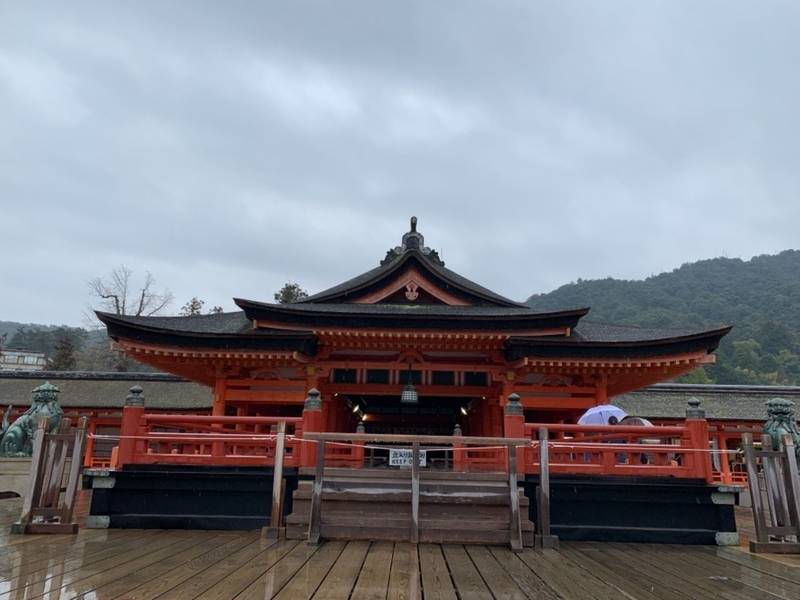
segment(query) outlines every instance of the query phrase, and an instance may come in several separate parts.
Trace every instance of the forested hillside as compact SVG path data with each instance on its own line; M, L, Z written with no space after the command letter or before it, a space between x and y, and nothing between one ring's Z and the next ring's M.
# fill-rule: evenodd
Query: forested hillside
M104 329L87 329L76 327L20 323L0 320L0 348L18 349L46 353L49 369L70 371L75 370L102 371L151 371L150 367L137 362L118 352L110 350L108 338Z
M639 281L609 279L583 280L563 286L547 294L533 295L526 302L533 307L544 309L583 306L592 307L586 320L654 327L712 326L731 323L735 327L719 347L717 364L697 371L684 378L689 381L737 384L800 384L800 250L789 250L776 255L757 256L750 260L719 258L686 264L675 270Z

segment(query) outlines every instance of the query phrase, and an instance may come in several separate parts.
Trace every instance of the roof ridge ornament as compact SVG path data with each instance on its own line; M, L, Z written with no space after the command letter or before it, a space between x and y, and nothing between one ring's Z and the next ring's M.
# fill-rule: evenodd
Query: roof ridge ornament
M415 216L410 217L410 230L402 236L401 245L387 251L386 257L380 263L381 267L395 260L406 252L413 250L417 250L433 262L439 266L444 266L444 261L439 257L438 252L424 245L424 237L417 229L418 218Z

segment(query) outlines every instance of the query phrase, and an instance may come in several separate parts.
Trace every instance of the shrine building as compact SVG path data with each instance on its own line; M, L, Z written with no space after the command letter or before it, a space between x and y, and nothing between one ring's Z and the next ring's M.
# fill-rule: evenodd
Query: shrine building
M491 291L448 268L435 249L428 247L414 217L409 231L402 236L400 245L390 249L376 267L299 302L282 304L237 298L238 312L178 317L140 317L97 313L117 347L141 362L213 388L213 415L300 417L310 389L318 389L322 400L322 425L325 432L353 432L360 422L368 433L450 435L457 425L465 436L503 436L503 409L509 394L518 393L526 422L573 423L588 407L611 402L618 395L682 375L699 366L715 362L713 352L729 329L648 329L592 322L589 307L568 307L554 311L536 310Z

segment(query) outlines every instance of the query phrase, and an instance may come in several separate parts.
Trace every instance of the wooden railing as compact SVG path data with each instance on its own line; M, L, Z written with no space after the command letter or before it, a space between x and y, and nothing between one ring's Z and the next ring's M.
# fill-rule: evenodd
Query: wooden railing
M287 437L283 465L291 467L300 466L300 442L298 438L302 435L302 419L298 417L247 417L141 413L133 426L123 423L118 446L112 454L111 464L115 469L125 464L159 464L257 466L274 466L277 434L280 423L285 423Z
M401 446L411 449L410 487L411 491L410 543L419 543L420 460L421 446L438 446L437 451L441 451L441 446L452 446L463 447L476 446L493 447L502 446L507 458L506 471L508 475L511 549L522 550L522 523L520 513L517 477L518 470L516 448L529 445L529 440L516 438L498 438L459 436L429 436L387 435L360 433L323 433L307 432L303 439L316 443L315 454L315 477L312 491L311 512L309 521L308 542L312 544L319 544L320 536L324 472L329 456L337 456L328 452L328 445L337 445L344 447L360 448L363 457L363 445L370 443Z
M762 434L760 448L754 447L752 435L746 432L743 440L755 529L756 539L750 541L750 552L800 553L800 477L794 441L791 435L783 435L778 450L774 449L772 436ZM762 492L758 470L759 462L765 488Z
M541 429L546 430L550 443L550 457L549 472L555 474L577 474L611 476L643 476L693 478L702 479L710 483L713 479L707 431L704 427L705 421L697 421L698 426L688 423L684 426L658 427L630 426L595 426L531 423L526 423L524 429L526 438L536 440ZM539 448L537 444L523 450L522 466L525 473L537 473L539 469Z
M57 431L48 432L48 417L40 417L34 434L30 476L28 490L24 498L20 518L12 527L12 533L78 533L78 524L74 519L74 511L76 496L79 487L86 436L87 421L86 417L79 418L77 428L71 428L71 419L66 417L61 418Z
M523 437L529 441L526 447L517 447L515 453L518 472L524 474L539 473L539 462L538 431L544 427L551 443L550 472L556 474L675 477L727 482L714 473L712 468L708 427L704 419L688 419L683 425L647 427L637 426L591 426L539 423L524 423L520 414L515 429L506 428L509 438L493 438L461 436L419 436L448 447L445 467L458 471L506 471L508 440ZM285 467L313 466L316 460L314 444L305 442L318 425L312 428L302 417L248 417L144 413L144 406L125 406L118 446L112 454L111 466L116 469L126 464L179 464L253 466L274 466L277 427L281 423L286 423ZM403 440L410 436L381 436L359 433L326 434L337 436L348 443L328 443L325 448L325 461L328 466L359 468L364 467L365 441L379 438Z

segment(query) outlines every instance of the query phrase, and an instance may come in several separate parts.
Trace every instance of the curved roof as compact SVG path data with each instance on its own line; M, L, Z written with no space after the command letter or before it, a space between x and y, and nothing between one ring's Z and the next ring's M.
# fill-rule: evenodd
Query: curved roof
M328 327L409 329L455 329L461 331L506 331L510 333L544 329L574 327L578 320L588 312L588 308L548 312L537 311L528 307L466 306L456 306L436 304L398 304L320 303L270 304L235 298L236 304L243 309L248 318L259 321L260 326L288 327L306 330L313 330Z
M297 351L312 354L316 352L316 338L311 332L305 331L254 329L244 312L238 312L180 317L138 317L96 312L97 316L106 326L110 337L115 340L126 339L148 343L182 347L240 349L259 349Z
M297 303L275 304L242 299L233 299L243 311L182 317L139 317L97 313L112 338L183 347L298 351L311 355L316 354L317 340L314 331L341 328L440 330L501 333L510 336L505 345L506 358L551 356L640 357L699 351L712 352L731 327L708 329L650 329L586 322L580 320L590 311L587 307L543 312L504 297L446 268L436 251L424 246L424 237L416 229L416 218L412 217L410 230L402 236L401 245L389 250L379 266ZM401 303L385 301L398 298L392 290L416 279L424 279L420 286L439 286L439 297L456 304L435 304L412 301Z
M506 356L509 360L528 356L547 357L645 357L704 351L709 354L717 348L721 340L733 327L727 326L704 330L692 329L657 329L628 326L614 326L581 321L568 337L511 337L506 344Z
M379 266L348 280L309 297L300 303L320 303L334 301L343 301L363 294L376 287L406 267L414 264L419 266L443 286L480 304L518 308L528 306L509 299L486 288L447 268L435 261L418 249L411 249L395 254L390 251L391 258Z
M380 265L346 281L311 296L302 302L307 303L317 303L347 300L362 295L412 264L417 266L445 289L464 297L472 304L528 308L525 304L514 301L492 291L447 268L436 251L424 245L424 237L416 230L417 218L412 216L410 230L402 236L401 245L389 250Z

